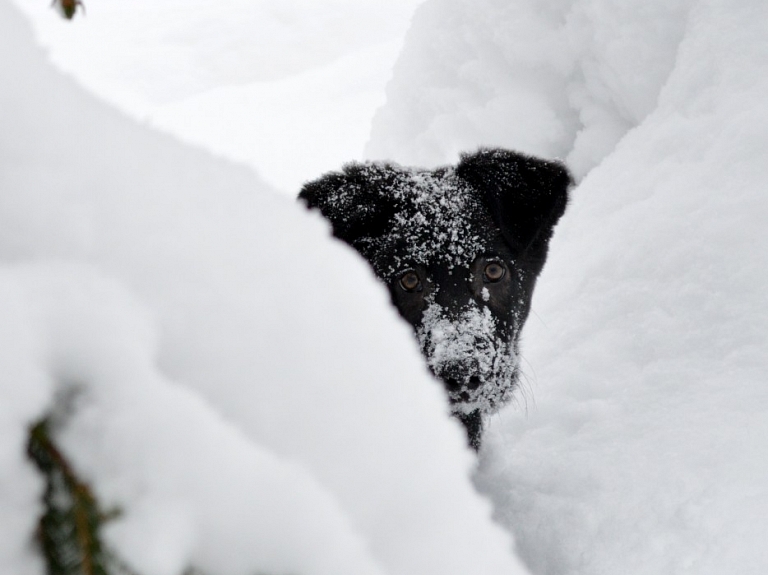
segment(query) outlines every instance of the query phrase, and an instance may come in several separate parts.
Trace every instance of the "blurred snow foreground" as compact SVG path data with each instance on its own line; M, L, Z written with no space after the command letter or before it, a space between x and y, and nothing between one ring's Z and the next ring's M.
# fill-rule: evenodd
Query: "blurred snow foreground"
M442 390L428 375L408 329L395 319L384 292L356 256L329 238L326 225L286 198L275 197L250 171L215 159L133 123L88 95L48 65L24 21L6 0L0 1L0 361L0 573L39 573L44 568L32 545L43 483L24 454L28 425L54 410L60 411L54 439L106 508L118 506L123 514L107 525L107 542L138 574L179 574L191 565L208 574L414 574L526 573L513 554L510 535L491 521L491 505L474 490L468 475L473 461L457 423L449 419ZM57 401L68 388L78 390L67 412Z
M408 163L442 163L453 159L456 151L482 143L564 158L582 180L550 247L550 259L540 279L523 345L534 401L526 419L511 407L492 421L476 482L496 503L496 516L515 533L519 552L534 573L758 574L768 571L768 235L768 3L758 0L647 1L429 0L418 9L388 91L388 104L378 114L368 152Z
M442 391L426 376L407 329L392 319L383 294L353 255L323 239L325 225L270 194L252 174L150 132L90 98L48 67L18 15L2 0L0 4L0 319L0 573L39 573L41 566L30 546L43 483L23 454L28 424L49 413L63 389L80 389L55 438L104 503L125 511L107 530L108 542L142 574L176 574L190 564L215 573L523 573L506 538L489 520L490 508L474 494L465 476L472 463L458 428L446 419ZM486 144L563 157L583 179L553 241L522 349L537 402L526 418L511 406L492 421L475 483L495 501L495 516L515 534L518 552L534 573L763 574L768 568L768 353L768 227L768 107L768 4L759 0L643 1L428 0L418 12L369 145L369 154L410 163L453 162L456 151Z

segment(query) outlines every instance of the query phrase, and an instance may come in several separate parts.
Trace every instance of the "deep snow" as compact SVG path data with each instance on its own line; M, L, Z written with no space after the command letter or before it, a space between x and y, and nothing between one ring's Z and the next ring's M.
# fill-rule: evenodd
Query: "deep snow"
M13 0L32 21L36 37L50 52L51 61L59 68L77 78L86 88L138 119L224 157L253 166L267 182L293 197L302 183L353 158L361 159L374 113L384 102L384 91L417 0L217 0L133 0L129 2L84 1L85 10L68 23L57 17L47 1Z
M205 493L231 493L227 505L281 512L239 481L291 481L274 493L318 510L316 529L349 557L348 572L435 572L511 573L516 566L496 568L507 542L483 519L484 507L467 491L462 472L471 466L459 430L434 414L445 409L440 390L427 379L405 326L393 325L382 295L353 256L318 239L323 227L269 196L253 176L134 126L75 90L45 66L18 17L0 2L0 65L5 79L0 94L0 245L4 262L39 261L3 271L0 338L0 458L0 570L27 574L37 567L27 545L38 484L22 453L24 425L46 408L55 388L49 359L75 341L80 374L101 373L110 386L97 388L67 435L67 446L109 500L134 501L136 511L111 536L149 572L173 573L191 559L222 571L245 564L333 569L335 560L313 545L305 548L245 514L237 523L260 531L274 547L257 549L241 532L210 541L205 521L225 522ZM768 568L768 411L767 360L768 200L763 190L768 174L768 5L758 0L647 1L571 0L427 0L417 13L368 144L369 156L425 165L454 162L458 151L494 144L565 159L582 180L551 244L550 258L538 285L522 348L528 380L519 401L493 418L474 483L493 500L496 517L515 534L518 551L533 572L542 574L613 573L764 573ZM137 433L155 395L159 405L187 405L176 416ZM122 437L122 457L79 438ZM151 555L143 543L166 534L167 553ZM78 292L103 293L104 306L78 304ZM229 466L227 453L243 462L243 475L214 473ZM190 456L167 459L165 446L182 443ZM474 532L472 543L452 544L463 527ZM50 264L50 259L74 259L88 269ZM300 513L273 519L287 531ZM138 372L137 391L117 380ZM216 445L188 430L210 429ZM313 290L285 280L311 278ZM245 374L265 373L257 387Z
M397 319L382 289L352 251L329 238L326 224L287 198L277 196L248 169L221 161L135 123L89 95L48 63L23 19L6 0L0 1L0 242L2 310L0 357L0 572L41 572L31 543L42 483L24 454L26 426L56 406L63 390L76 390L76 407L57 432L57 439L79 473L93 485L105 508L120 507L125 513L108 527L109 541L134 568L145 575L177 574L191 564L209 573L440 573L526 573L511 552L511 536L490 520L492 506L473 489L468 474L473 462L460 426L451 419L441 386L430 378L407 327Z
M521 351L528 364L527 411L510 407L493 419L475 483L494 500L497 518L515 533L519 551L533 572L550 574L653 573L764 573L768 567L768 353L768 197L764 192L768 174L768 4L757 0L691 2L583 0L553 2L429 0L418 10L388 91L388 103L377 115L367 153L408 163L438 164L454 161L458 150L484 145L505 145L563 158L582 179L551 245L550 258L540 279Z

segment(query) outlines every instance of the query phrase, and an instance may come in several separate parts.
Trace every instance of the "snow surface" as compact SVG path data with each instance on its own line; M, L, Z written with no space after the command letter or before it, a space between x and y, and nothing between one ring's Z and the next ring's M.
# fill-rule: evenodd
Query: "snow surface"
M56 438L76 469L92 485L105 508L120 507L125 513L108 527L108 540L143 575L177 574L191 564L209 573L406 574L527 573L511 551L511 536L491 520L491 504L474 490L468 475L475 461L459 424L448 417L448 405L440 385L429 376L408 327L395 316L385 291L351 250L329 238L328 225L290 200L277 196L247 168L224 162L143 127L92 97L50 65L17 10L2 0L0 11L0 343L0 573L39 573L43 569L31 543L43 484L24 452L28 424L54 409L59 413ZM62 397L74 394L72 411L62 410Z
M582 180L551 244L549 261L539 281L521 352L528 364L527 415L511 406L492 419L475 483L494 500L496 517L515 533L519 552L533 573L759 574L768 571L768 327L768 196L765 192L768 170L768 4L759 0L648 1L566 0L555 2L479 0L429 0L418 10L388 91L386 106L378 113L368 150L369 156L426 165L454 162L458 151L482 145L501 145L564 159Z
M387 105L377 113L366 155L372 158L390 158L407 164L434 165L456 157L459 152L479 145L507 147L536 155L567 158L569 165L579 179L600 161L629 129L639 124L655 108L660 91L675 64L677 49L685 33L690 0L656 1L559 0L545 3L538 0L480 0L476 2L429 0L418 8L394 77L387 91Z
M71 22L58 18L48 2L36 0L13 0L31 19L40 42L48 48L54 65L76 77L88 89L138 119L223 156L255 167L265 180L294 197L302 183L353 158L361 159L374 113L384 102L384 90L418 0L225 0L132 0L128 2L85 1L85 15L81 11Z
M508 541L487 520L488 509L469 489L463 473L472 465L459 428L437 415L446 410L442 392L426 375L406 327L393 322L383 295L353 255L320 239L325 226L272 197L252 174L153 134L85 96L43 62L18 14L0 1L0 256L0 536L0 572L26 574L42 569L29 546L41 483L23 454L26 425L48 409L58 389L84 383L75 415L60 432L66 448L106 500L132 509L109 532L111 542L151 573L177 573L190 561L222 573L266 567L324 572L339 566L319 541L349 558L338 572L524 573L506 552ZM527 414L510 407L492 419L475 484L493 500L496 518L515 534L518 551L533 573L759 574L768 571L768 405L767 366L768 181L768 5L758 0L628 1L590 0L427 0L417 14L367 147L371 157L424 165L454 162L459 151L492 144L565 159L582 181L554 237L524 336ZM144 19L128 38L167 26ZM195 30L178 34L198 39L209 21L204 17ZM145 41L130 44L148 62ZM173 81L165 66L152 81ZM86 24L102 4L89 2ZM203 90L232 81L214 77Z

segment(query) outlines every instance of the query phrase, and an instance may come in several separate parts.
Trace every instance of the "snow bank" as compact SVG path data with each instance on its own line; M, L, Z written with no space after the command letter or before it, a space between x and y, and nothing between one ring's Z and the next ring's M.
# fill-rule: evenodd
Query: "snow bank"
M109 528L109 538L123 557L146 575L178 573L190 563L213 573L525 573L510 551L510 537L490 520L491 508L473 489L467 476L473 462L459 425L449 419L443 391L428 375L408 328L396 319L385 294L365 266L348 249L328 239L327 225L289 200L275 196L248 170L219 160L138 125L90 97L47 64L23 21L7 2L0 2L0 243L2 321L0 325L0 445L1 473L0 567L15 573L40 572L30 544L42 484L24 455L26 425L60 405L62 392L77 390L73 410L64 416L55 436L78 471L93 485L105 508L120 506L125 514Z
M768 79L768 4L754 1L653 2L565 1L555 3L429 0L419 12L375 128L368 152L410 162L450 162L457 149L502 144L541 154L564 157L583 179L551 245L550 258L538 286L522 352L528 362L528 416L510 407L493 420L476 483L495 500L497 517L515 533L520 553L534 573L764 573L768 567L765 534L768 530L768 390L767 384L768 266L768 199L764 190L768 175Z
M118 282L100 277L92 268L80 265L50 263L27 266L5 266L1 280L16 297L3 301L21 321L17 324L32 331L31 346L14 356L17 364L27 369L27 377L15 376L14 388L49 391L49 396L40 403L63 419L57 439L104 500L121 507L125 518L116 522L109 537L134 568L143 573L175 574L192 564L207 572L238 574L257 568L270 572L384 573L371 559L360 536L351 531L348 521L334 499L302 467L282 461L247 440L235 427L221 419L201 397L167 379L156 367L155 332L146 310L136 303ZM30 525L37 513L37 492L27 489L23 528L16 537L29 547ZM38 412L24 410L26 418L43 416ZM67 393L74 396L72 406L62 398ZM15 437L25 430L16 421ZM13 398L18 394L13 388L5 397ZM10 486L15 486L19 478L11 478ZM54 388L60 395L51 397Z
M100 96L133 110L155 104L166 104L193 96L214 88L285 79L331 63L350 53L401 38L417 0L284 0L277 4L269 0L224 0L214 3L203 0L135 0L129 4L106 2L84 2L86 12L64 25L46 3L29 0L12 0L33 22L36 35L44 46L52 48L51 59L57 67L77 77Z
M534 0L499 1L429 0L419 7L387 92L387 104L375 117L367 154L370 158L392 158L404 163L432 165L453 161L460 151L482 145L508 147L535 155L566 158L578 179L599 162L629 129L639 124L654 108L660 91L675 62L677 48L686 27L687 0L667 2L568 0L544 3Z
M51 61L60 69L71 74L89 90L126 112L188 142L255 168L262 178L294 197L304 182L353 158L361 159L374 113L384 102L384 91L413 12L420 0L255 0L178 0L117 2L85 1L87 13L67 22L55 16L48 1L14 0L31 20L37 39L50 50Z
M149 114L152 125L177 136L187 142L205 147L229 159L254 166L264 178L294 198L302 184L353 159L360 159L374 113L384 102L384 90L393 65L402 46L402 38L354 51L329 64L317 67L286 78L213 88L201 94L152 108Z

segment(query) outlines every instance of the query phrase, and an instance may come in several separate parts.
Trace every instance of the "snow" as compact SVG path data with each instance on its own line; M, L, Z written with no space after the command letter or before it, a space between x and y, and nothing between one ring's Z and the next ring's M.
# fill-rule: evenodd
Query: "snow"
M0 289L3 320L0 324L0 480L0 568L15 573L36 573L42 568L31 544L43 482L24 453L28 425L55 410L55 438L79 474L91 484L104 507L124 510L107 528L108 541L133 568L147 575L179 573L191 565L210 573L526 573L512 551L512 537L491 520L491 504L474 490L468 475L475 461L459 424L448 416L448 405L440 385L430 377L407 326L396 317L384 290L352 250L330 239L327 224L291 200L277 195L248 168L219 160L137 123L90 95L50 65L17 10L4 0L0 5L0 189ZM67 396L73 401L71 410L61 408Z
M57 67L77 78L85 87L138 119L229 159L253 166L268 183L294 197L302 183L353 158L361 159L373 115L384 102L384 91L412 14L419 0L224 0L214 3L203 0L135 0L129 3L92 1L70 22L63 22L50 8L50 3L33 0L14 0L33 22L35 33Z
M50 382L58 382L58 392L73 394L72 420L63 413L59 441L103 499L123 508L124 519L115 523L111 539L133 566L143 573L179 573L190 563L206 571L242 573L256 566L269 572L343 572L384 573L370 557L360 536L352 532L337 502L300 466L286 462L248 441L233 425L219 418L201 397L165 377L155 366L156 334L149 315L118 283L101 277L89 266L54 263L10 267L4 274L6 282L20 287L24 297L12 303L16 309L27 309L24 324L33 326L40 342L37 357L26 359L44 370ZM67 402L60 399L54 403L54 415L62 411Z
M50 386L41 367L34 362L36 333L26 324L24 311L15 304L22 296L19 286L8 281L0 280L0 316L3 320L0 324L0 398L0 438L0 499L0 507L3 511L0 527L0 571L7 573L31 574L41 572L42 562L30 551L29 538L36 528L37 502L43 483L22 455L27 440L26 429L30 420L36 416L40 405L45 402L50 392Z
M512 405L492 418L475 483L494 500L496 518L515 533L518 551L533 573L764 573L768 565L764 536L768 529L768 396L767 388L768 262L768 200L763 189L768 178L768 112L764 102L768 91L768 5L754 0L689 2L576 0L560 2L429 0L418 10L388 91L386 106L376 116L368 155L430 166L454 161L458 151L482 145L505 145L529 152L564 158L581 181L551 244L549 260L539 281L521 350L527 370L526 414Z
M421 165L438 165L477 145L507 147L535 155L565 158L578 178L594 167L628 130L640 123L654 108L661 89L675 62L676 50L685 32L688 0L665 2L610 2L595 0L562 0L543 4L535 0L463 2L430 0L419 7L387 94L387 105L377 113L366 155L372 158L390 158L400 162Z
M152 125L179 136L185 141L203 146L225 157L254 166L264 178L292 196L296 195L302 183L353 158L360 158L370 130L370 122L376 109L384 104L384 87L402 43L399 39L356 51L331 63L304 71L289 77L240 85L212 88L203 93L152 108L149 114Z
M191 563L217 573L269 570L309 573L525 573L509 551L510 539L488 520L491 510L465 479L474 464L458 425L447 419L444 392L429 378L407 327L392 319L386 296L351 251L322 239L327 226L282 200L249 171L152 132L92 99L46 64L18 13L0 1L0 258L0 571L37 574L43 568L30 545L42 482L23 454L27 425L45 413L65 389L81 389L57 438L105 502L127 510L108 530L109 541L146 574L177 573ZM513 404L491 419L474 484L492 500L494 518L514 534L517 552L532 573L763 574L768 566L767 337L768 111L768 5L757 0L648 1L572 0L426 0L417 12L366 147L369 157L425 166L453 163L461 151L496 145L565 160L581 182L552 242L522 343L525 414ZM233 157L222 141L243 150L267 133L261 147L237 157L265 170L281 161L309 179L321 168L305 155L324 139L346 155L335 135L349 129L348 144L364 131L331 111L353 106L357 125L380 99L378 84L340 85L354 70L396 50L396 33L372 37L339 24L313 37L314 3L290 3L306 11L307 21L263 19L265 4L187 2L87 3L88 16L67 29L68 48L35 17L37 33L58 65L132 114L180 132L185 116L199 143ZM315 39L300 58L276 49L275 68L238 65L259 59L254 20L267 23L291 45L290 26ZM325 115L306 149L301 135L314 115ZM231 132L193 117L197 109L234 126ZM315 93L341 104L303 110ZM272 111L282 124L256 123ZM49 14L45 1L24 9ZM116 25L99 29L103 11ZM108 49L119 38L131 49ZM354 3L337 2L340 15Z

